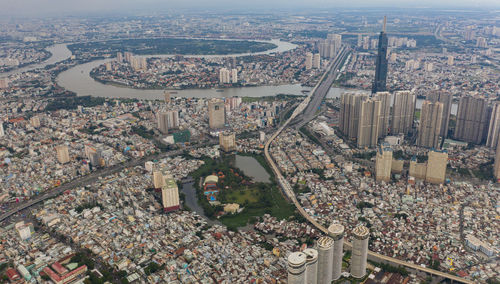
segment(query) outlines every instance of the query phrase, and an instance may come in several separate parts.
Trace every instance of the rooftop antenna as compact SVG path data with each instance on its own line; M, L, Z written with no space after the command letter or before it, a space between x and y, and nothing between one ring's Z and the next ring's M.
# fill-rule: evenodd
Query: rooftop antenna
M386 16L384 16L383 29L384 34L386 31L386 26L387 20Z

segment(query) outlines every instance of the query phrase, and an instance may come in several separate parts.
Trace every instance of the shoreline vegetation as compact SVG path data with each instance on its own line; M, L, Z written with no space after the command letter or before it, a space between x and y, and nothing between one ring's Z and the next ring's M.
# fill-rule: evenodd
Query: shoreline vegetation
M77 43L68 45L68 49L74 54L89 52L95 52L95 50L106 53L127 52L131 52L137 55L176 54L181 55L226 55L238 53L250 53L261 52L276 48L278 46L272 43L248 40L227 40L205 39L164 38L152 38L150 39L121 39L98 42Z

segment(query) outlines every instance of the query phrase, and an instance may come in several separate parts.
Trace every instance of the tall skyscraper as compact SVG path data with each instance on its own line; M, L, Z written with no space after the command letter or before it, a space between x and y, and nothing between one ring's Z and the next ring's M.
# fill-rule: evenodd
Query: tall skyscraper
M421 115L419 129L417 141L417 145L421 147L434 148L436 149L439 148L439 138L441 131L444 104L439 102L432 103L432 102L425 100L422 105Z
M56 149L57 158L59 162L59 163L64 164L69 162L70 160L68 148L68 146L64 145L60 145L55 147Z
M414 93L409 91L398 91L394 93L394 100L392 117L391 126L391 132L393 135L402 134L407 135L411 130L413 126L414 114L415 109L416 97Z
M366 274L367 257L368 249L369 233L369 229L364 226L358 226L351 232L353 233L352 252L350 270L351 275L355 278L363 278Z
M489 122L488 132L486 146L490 147L491 148L496 149L499 140L500 130L500 102L495 102L493 105Z
M333 253L334 241L329 237L324 236L319 238L317 242L318 258L318 274L317 284L330 284L332 280L333 257Z
M376 174L376 181L382 181L389 182L391 178L391 171L392 165L393 151L391 147L387 143L383 143L377 148L376 159L376 168L375 166Z
M288 257L288 279L287 283L292 284L304 284L306 280L306 255L301 252L292 252Z
M386 84L388 68L387 54L388 40L386 33L386 18L384 15L384 20L383 29L379 36L378 45L378 53L376 58L375 67L375 77L372 88L372 93L382 92L387 90Z
M168 175L163 175L162 196L162 202L164 210L164 211L169 212L180 209L180 207L178 189L177 184L174 179L172 175L166 174Z
M225 112L224 101L223 101L219 99L213 99L208 102L209 125L210 128L215 129L224 127L225 123Z
M370 98L369 98L361 102L360 116L359 121L357 141L357 145L359 148L366 147L373 147L377 145L377 141L379 136L379 128L380 116L381 102Z
M440 184L444 183L448 159L448 153L445 151L429 151L428 156L427 166L425 180L427 182L436 184Z
M476 144L480 144L487 139L488 126L490 111L488 107L487 102L484 98L480 97L465 96L460 98L457 113L457 121L454 135L455 139Z
M313 63L313 54L311 52L307 52L306 54L305 63L306 70L308 70L312 69Z
M388 92L377 92L374 97L375 99L380 101L381 103L380 119L379 126L379 138L382 138L386 136L389 130L389 122L390 110L391 100L392 98L390 93Z
M360 118L361 102L369 97L365 94L358 94L348 93L341 95L340 126L342 133L350 139L353 139L357 138L358 134L359 116Z
M328 231L328 235L333 239L334 243L332 261L332 280L336 280L340 278L341 274L343 254L343 246L344 230L344 226L338 223L334 223L329 226Z
M306 284L316 284L317 282L318 257L318 251L314 249L310 248L306 248L303 252L306 256Z
M439 135L444 138L443 139L448 137L448 130L451 111L453 97L451 93L443 91L432 91L425 97L431 102L438 102L443 103L443 112L441 122L440 134Z

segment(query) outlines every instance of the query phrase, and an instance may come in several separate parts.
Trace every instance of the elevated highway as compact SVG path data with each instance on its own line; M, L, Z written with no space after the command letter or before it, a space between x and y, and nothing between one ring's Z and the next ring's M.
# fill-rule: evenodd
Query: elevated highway
M340 65L344 60L348 52L345 46L339 52L339 54L329 65L320 80L303 102L302 101L286 122L274 132L266 142L264 149L265 158L273 171L282 190L287 199L292 202L303 217L318 230L328 235L328 229L318 222L310 215L305 210L298 201L292 187L283 175L271 156L269 152L270 145L281 133L285 128L293 126L296 127L301 127L314 118L314 115L335 79L338 71L341 67ZM402 266L411 270L425 273L460 283L475 283L466 279L418 265L374 252L368 250L368 258L375 261L382 262L397 266ZM352 250L352 244L344 240L345 249Z

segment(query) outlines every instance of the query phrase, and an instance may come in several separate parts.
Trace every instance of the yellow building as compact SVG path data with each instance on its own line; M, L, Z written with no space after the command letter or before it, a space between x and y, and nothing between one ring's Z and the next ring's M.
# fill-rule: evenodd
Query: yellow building
M237 150L236 149L236 142L235 133L232 133L226 132L224 133L220 133L219 136L219 143L222 151L223 150L225 152L229 152Z
M163 207L166 212L177 210L180 208L180 204L177 184L174 179L172 175L168 174L167 174L163 176L162 197L162 199Z
M417 179L421 179L424 180L426 176L427 164L428 163L418 163L415 157L410 161L409 174L409 176L413 177Z
M57 158L59 162L59 163L64 164L69 162L70 160L68 148L68 146L64 145L60 145L55 147L56 148Z
M426 179L425 177L426 182L437 184L442 184L445 180L446 170L448 159L448 155L446 151L429 151L428 156L427 168L426 173Z
M378 147L376 157L376 181L382 181L389 182L391 178L391 174L392 162L393 151L391 147L387 143L383 143Z
M393 158L391 166L391 172L399 174L402 173L404 165L404 160L396 159Z

